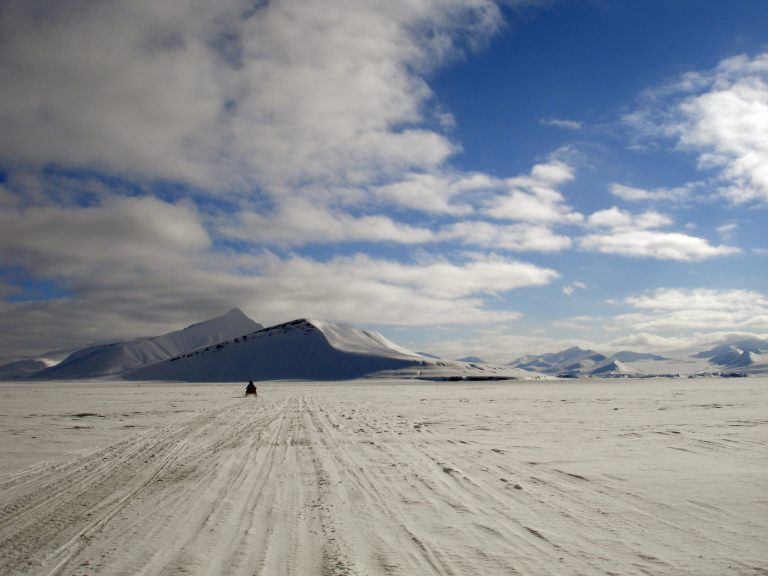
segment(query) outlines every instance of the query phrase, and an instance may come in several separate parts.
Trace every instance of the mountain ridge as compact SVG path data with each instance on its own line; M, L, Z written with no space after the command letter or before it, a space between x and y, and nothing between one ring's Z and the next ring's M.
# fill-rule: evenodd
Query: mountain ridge
M768 373L768 340L741 337L687 357L690 360L670 358L654 354L636 352L625 350L608 355L575 346L557 352L540 354L528 354L513 361L509 365L546 375L566 377L589 377L593 376L610 377L632 376L641 377L647 376L702 375L740 375Z
M302 318L267 328L177 356L153 365L130 371L123 376L129 380L172 380L192 382L287 380L344 380L376 376L399 378L416 378L440 380L484 379L510 379L535 377L530 373L512 368L473 365L466 363L428 358L397 345L378 333L326 321Z
M227 313L205 321L192 324L182 329L166 333L158 336L137 338L133 340L88 346L72 353L59 363L29 376L34 379L76 379L118 376L130 370L161 361L178 354L246 332L262 326L248 317L238 308L232 308Z

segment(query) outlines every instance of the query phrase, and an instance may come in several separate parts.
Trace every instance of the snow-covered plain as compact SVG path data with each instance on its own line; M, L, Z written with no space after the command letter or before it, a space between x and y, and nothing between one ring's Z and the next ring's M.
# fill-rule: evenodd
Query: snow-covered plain
M145 383L112 381L0 383L0 575L340 575L427 574L538 575L745 575L768 574L768 378L746 379L468 383L436 383L370 380L333 383L260 383L258 399L242 397L244 385Z

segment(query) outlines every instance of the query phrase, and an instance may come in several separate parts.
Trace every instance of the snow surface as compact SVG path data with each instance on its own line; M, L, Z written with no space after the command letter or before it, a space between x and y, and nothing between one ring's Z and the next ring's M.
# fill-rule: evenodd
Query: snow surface
M194 382L221 382L273 380L332 380L379 376L440 379L453 378L535 378L535 375L519 369L482 366L427 358L397 345L375 332L361 330L345 325L316 320L299 319L255 332L181 355L159 363L128 372L124 377L130 380L168 380Z
M653 576L756 575L768 572L768 502L765 491L768 463L768 378L749 379L468 383L435 383L369 380L340 383L261 383L258 398L244 398L242 385L62 381L0 384L0 576L53 575L372 575L648 575Z

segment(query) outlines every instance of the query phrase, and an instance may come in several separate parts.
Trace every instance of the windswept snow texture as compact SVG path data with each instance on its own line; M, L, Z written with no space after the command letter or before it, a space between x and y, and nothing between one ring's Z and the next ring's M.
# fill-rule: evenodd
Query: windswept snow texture
M194 324L182 330L171 332L161 336L137 339L132 341L93 346L78 351L70 355L62 362L35 375L36 378L51 379L79 379L119 375L142 366L156 363L203 346L209 345L262 328L262 326L246 316L241 310L234 308L225 314L207 321Z
M258 398L244 398L244 385L105 382L40 382L33 396L27 383L0 383L0 576L619 576L763 576L768 573L768 498L768 378L723 381L719 379L486 383L434 383L370 380L346 383L260 383Z
M301 319L268 328L171 358L166 361L129 372L124 376L131 380L168 380L198 382L225 382L255 380L333 380L352 379L385 373L389 376L446 378L470 376L483 377L502 377L491 367L477 369L465 363L440 361L423 357L395 344L376 332L359 330L349 326L316 320ZM525 371L501 370L503 377L513 378L526 376Z

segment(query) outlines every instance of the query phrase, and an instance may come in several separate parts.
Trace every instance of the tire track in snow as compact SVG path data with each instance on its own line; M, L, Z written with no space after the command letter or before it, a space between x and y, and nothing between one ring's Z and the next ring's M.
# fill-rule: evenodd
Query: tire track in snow
M116 444L76 460L71 466L53 465L47 468L35 467L28 472L27 478L16 476L19 481L0 493L0 502L5 503L0 513L3 528L0 532L0 574L14 574L20 559L30 568L43 561L39 552L57 550L59 555L69 555L76 540L89 538L91 532L113 516L141 487L152 481L156 474L168 465L172 453L162 455L192 429L199 427L217 415L203 412L195 414L182 424L174 424Z
M494 408L480 419L459 409L456 398L412 408L405 399L361 387L283 386L255 400L239 399L221 409L200 411L65 462L38 465L0 478L0 575L114 576L128 574L149 576L318 574L322 576L506 574L601 574L700 575L705 565L715 574L760 575L765 557L757 553L766 523L712 501L698 502L651 491L614 475L585 472L577 456L567 460L551 458L552 446L537 447L534 436L517 437L503 408ZM687 445L685 437L653 435L653 442ZM616 435L633 428L631 422L613 428ZM539 429L564 425L553 419L539 425Z

